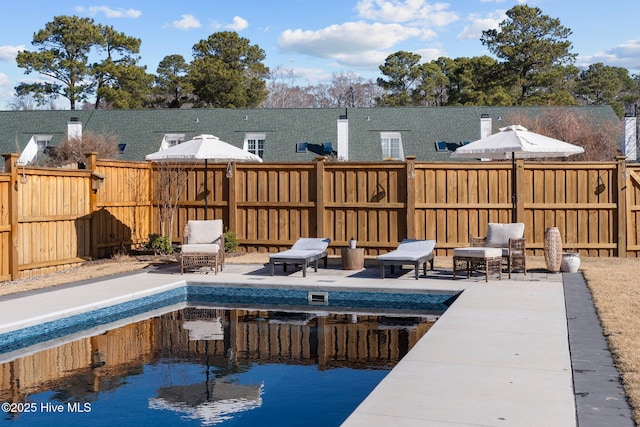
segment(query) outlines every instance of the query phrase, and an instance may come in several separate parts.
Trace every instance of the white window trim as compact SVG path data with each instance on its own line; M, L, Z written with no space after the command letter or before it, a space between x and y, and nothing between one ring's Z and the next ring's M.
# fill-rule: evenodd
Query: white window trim
M161 143L160 150L163 150L172 147L181 143L185 141L185 133L166 133L163 135L163 139Z
M383 160L404 160L404 156L402 143L401 132L380 132L380 140L382 152L382 156ZM392 143L397 140L397 146L398 156L396 157L392 155L393 150Z
M250 132L251 133L246 133L244 138L243 145L243 150L250 153L255 154L263 159L266 142L266 133ZM256 148L253 150L249 150L249 140L256 140ZM258 141L263 141L262 148L258 147Z
M21 153L18 160L18 165L25 165L36 162L41 155L43 154L44 150L40 150L38 143L40 142L44 142L44 147L50 146L53 135L43 134L34 134L30 139L25 148Z

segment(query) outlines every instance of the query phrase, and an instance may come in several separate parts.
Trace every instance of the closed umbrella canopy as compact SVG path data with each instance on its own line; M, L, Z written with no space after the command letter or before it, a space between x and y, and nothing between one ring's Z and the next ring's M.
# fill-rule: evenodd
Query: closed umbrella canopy
M583 148L566 142L529 131L525 127L518 125L513 125L501 128L499 132L491 135L458 148L451 154L451 158L501 159L512 159L512 222L516 222L516 188L515 159L566 157L570 155L579 154L584 152Z
M262 159L256 155L243 150L219 139L218 137L208 134L202 134L192 139L163 150L144 156L147 161L204 161L205 167L205 177L207 176L208 170L208 162L223 163L234 161L251 161L262 162ZM206 177L204 183L205 205L205 219L207 219L208 203L208 195L207 180Z

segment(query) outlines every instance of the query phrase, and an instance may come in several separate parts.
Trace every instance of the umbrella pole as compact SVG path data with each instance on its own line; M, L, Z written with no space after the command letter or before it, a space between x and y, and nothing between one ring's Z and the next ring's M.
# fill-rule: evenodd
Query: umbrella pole
M206 158L205 160L205 169L204 186L205 206L204 219L207 220L208 218L208 182L207 184L208 178L208 162Z
M516 179L517 173L516 175L515 160L515 152L512 152L512 197L511 195L512 201L512 223L516 223L517 220L516 215L516 209L517 199L516 190L517 188L516 183Z

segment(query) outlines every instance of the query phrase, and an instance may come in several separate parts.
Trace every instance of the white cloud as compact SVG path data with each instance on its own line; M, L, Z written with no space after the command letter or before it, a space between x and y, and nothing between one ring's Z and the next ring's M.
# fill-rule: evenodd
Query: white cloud
M225 26L227 29L238 32L247 28L249 24L246 20L238 16L234 16L233 21L232 23Z
M188 30L198 28L201 26L200 21L192 15L188 14L182 14L180 20L173 21L170 26L180 30Z
M448 10L450 4L444 3L430 3L424 0L360 0L356 6L359 16L365 19L385 22L408 23L412 23L430 27L442 27L458 20L459 18L457 14Z
M592 55L581 55L576 62L576 65L581 66L586 66L601 62L607 65L621 67L631 70L636 70L640 69L640 38L636 39L630 40L625 43L617 45L605 51L597 52Z
M380 65L383 64L391 52L385 51L369 51L355 54L336 54L334 57L337 66L346 66L352 68L376 68Z
M469 25L465 25L463 30L457 37L458 40L479 40L482 35L482 32L490 29L498 29L500 22L504 21L507 17L504 10L500 10L486 15L470 14L466 20L470 22Z
M124 8L113 9L106 6L91 6L87 8L83 7L77 7L76 11L80 13L86 13L91 16L95 16L102 12L107 18L131 18L135 19L140 17L143 13L139 10L133 9L122 9Z
M360 54L364 52L390 48L396 44L409 38L421 36L422 31L416 28L405 27L397 24L384 24L376 23L372 24L361 22L349 22L338 25L332 25L317 31L303 30L299 29L293 30L285 30L278 39L279 47L285 51L300 53L318 57L335 58L340 54Z
M278 45L284 51L307 55L312 57L334 59L338 65L353 67L367 67L376 66L384 62L390 51L395 45L410 38L419 37L424 34L421 29L404 26L397 24L366 23L361 21L334 25L315 31L297 29L283 31L278 40Z
M243 18L239 16L234 16L231 23L225 23L217 21L212 21L210 25L214 30L224 29L225 30L234 31L238 32L246 29L249 25L248 21Z
M421 62L424 63L430 62L446 55L442 49L434 48L428 48L424 49L418 49L413 52L421 56Z
M4 73L0 73L0 87L3 87L11 85L9 77L5 74Z
M4 46L0 46L0 61L12 62L15 61L18 52L25 50L25 45L12 46L6 45Z
M291 68L292 77L297 80L301 80L307 84L316 84L328 81L331 77L327 70L319 68L305 68L302 67L298 68Z

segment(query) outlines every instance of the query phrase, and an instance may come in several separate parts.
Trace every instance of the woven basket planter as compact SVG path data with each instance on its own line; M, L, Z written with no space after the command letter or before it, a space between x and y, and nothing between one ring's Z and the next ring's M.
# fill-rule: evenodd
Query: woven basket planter
M544 256L547 269L552 272L557 272L560 270L562 262L562 242L560 232L557 227L550 227L545 230L544 247Z

